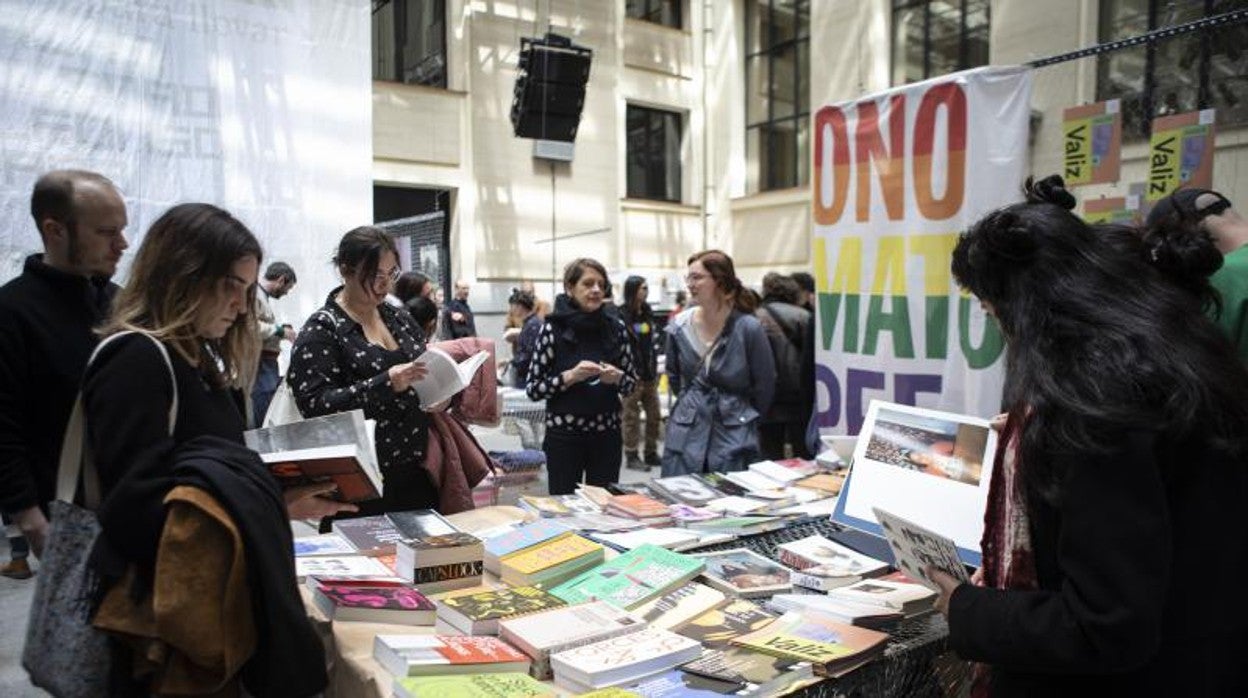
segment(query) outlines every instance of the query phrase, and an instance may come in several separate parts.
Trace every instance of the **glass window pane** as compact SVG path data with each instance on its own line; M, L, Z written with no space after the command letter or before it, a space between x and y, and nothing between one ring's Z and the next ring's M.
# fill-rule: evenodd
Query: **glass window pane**
M922 80L924 76L923 41L924 31L924 9L920 7L900 10L894 17L894 28L892 66L893 71L892 82L895 86Z
M1143 34L1149 30L1148 21L1148 12L1149 0L1101 0L1098 35L1101 42L1113 41Z
M1154 65L1153 116L1162 116L1192 111L1198 108L1200 78L1201 44L1199 35L1189 34L1157 43L1156 58Z
M801 118L796 123L797 128L796 137L796 151L798 171L796 186L805 185L809 180L809 172L811 157L808 137L809 131L809 119Z
M665 113L661 122L662 130L662 140L664 147L662 161L662 165L664 169L662 198L669 201L681 201L681 158L680 154L682 129L681 128L681 115L674 113Z
M960 7L941 1L929 3L928 55L929 67L927 78L955 72L959 69L961 45L961 12Z
M748 192L756 192L766 190L761 181L762 165L761 144L762 140L761 127L747 128L746 135L746 160L752 165L747 168L747 176L746 187Z
M797 16L792 0L772 0L769 14L764 14L764 46L774 46L780 43L790 41L796 37Z
M1211 56L1210 92L1211 104L1217 111L1217 124L1224 125L1248 123L1248 48L1248 26L1242 24L1231 27L1224 27L1210 32L1208 38Z
M767 189L772 190L792 187L797 185L796 174L797 152L795 126L795 121L776 122L762 129L762 141L763 149L760 155L762 160L763 178Z
M796 81L797 75L797 53L795 44L790 43L772 53L773 59L772 63L773 77L771 84L772 118L784 118L792 116L795 112L796 101L798 97Z
M746 92L747 112L747 125L753 125L769 119L769 95L771 82L768 70L769 65L768 56L764 54L747 59L747 88Z
M801 115L809 112L810 99L809 95L810 89L810 53L809 42L799 42L797 46L797 66L798 74L797 87L798 93L796 111Z

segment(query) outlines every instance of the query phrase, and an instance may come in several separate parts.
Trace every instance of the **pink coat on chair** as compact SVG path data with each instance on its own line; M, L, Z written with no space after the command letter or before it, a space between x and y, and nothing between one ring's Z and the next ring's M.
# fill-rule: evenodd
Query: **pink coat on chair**
M455 397L447 412L431 413L425 466L439 494L439 511L445 515L473 509L472 489L495 469L495 465L464 424L496 425L500 420L498 403L493 340L478 338L463 338L434 344L457 361L462 361L482 350L488 351L491 357L477 371L468 387Z

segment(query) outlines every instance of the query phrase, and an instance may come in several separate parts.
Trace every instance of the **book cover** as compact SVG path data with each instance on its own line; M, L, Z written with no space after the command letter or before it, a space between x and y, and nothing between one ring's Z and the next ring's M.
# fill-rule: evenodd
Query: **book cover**
M356 578L365 577L393 577L394 573L376 560L362 555L350 555L348 556L332 556L300 557L295 559L296 572L297 578L316 577Z
M458 595L448 598L439 599L436 603L439 617L446 615L451 619L458 615L473 625L486 621L496 621L507 618L563 607L566 602L535 586L523 586ZM492 626L497 631L497 622ZM458 627L459 623L451 622Z
M576 491L577 496L584 498L600 508L606 507L607 505L615 495L603 487L582 484L577 486Z
M342 444L259 454L283 490L306 485L332 482L335 488L328 496L343 502L357 502L380 498L381 482L379 475L365 467L366 460L360 453L359 446L354 444Z
M519 671L527 671L530 662L528 657L495 637L378 634L374 641L374 658L394 676L466 673L489 673Z
M766 493L783 488L785 483L774 480L754 470L745 470L727 473L724 477L746 489L748 494Z
M395 553L397 541L401 539L401 535L387 516L382 515L343 519L334 519L333 524L333 531L345 537L361 554L378 555Z
M336 620L357 620L373 622L398 623L416 625L432 625L435 617L435 605L418 590L403 586L383 586L373 587L344 584L319 584L314 593L314 600L327 617Z
M640 519L655 518L666 518L670 516L668 506L650 497L640 494L624 494L614 496L605 509L610 513L617 513Z
M795 488L796 487L818 491L830 496L839 494L845 481L845 471L830 473L820 473L802 479L794 483Z
M484 558L486 569L497 576L501 571L498 564L501 557L558 538L571 535L570 529L562 522L555 520L540 519L532 523L522 525L509 532L484 540Z
M483 350L466 359L462 362L456 362L452 356L437 346L430 345L414 362L425 366L427 370L425 377L412 384L419 396L422 406L432 406L449 399L463 390L470 384L473 376L479 368L490 359L489 351Z
M772 460L765 460L750 464L748 467L750 471L763 476L771 481L777 482L783 485L791 484L796 481L802 479L806 473L800 472L796 469L788 467Z
M505 619L499 622L499 637L520 648L535 659L535 670L547 658L550 652L583 644L588 644L604 638L638 631L646 627L644 620L634 614L624 611L604 602L591 602ZM549 674L548 662L540 671L541 675Z
M651 484L654 489L660 490L679 502L694 507L702 507L708 502L724 495L707 485L704 481L693 475L682 475L656 479Z
M804 570L817 567L821 568L817 573L824 576L846 576L857 575L861 577L877 575L888 569L889 564L858 552L837 542L820 535L813 535L804 538L779 545L777 549L779 562L797 570Z
M780 657L752 651L744 647L730 647L706 651L699 658L680 666L680 670L698 676L725 682L732 682L742 686L741 692L750 695L774 695L800 681L812 679L814 674L812 666L809 662Z
M596 514L601 512L601 508L592 502L576 494L560 495L555 497L557 501L569 510L573 514L581 513L586 514Z
M753 602L745 599L733 599L719 607L708 611L672 629L681 634L698 641L708 648L719 648L728 646L731 639L762 629L778 617Z
M353 555L360 554L353 544L341 535L332 532L325 534L294 537L294 556Z
M493 674L466 674L425 677L397 677L393 687L396 698L558 698L555 690L537 681L526 673L506 672Z
M671 588L688 581L702 571L704 563L700 560L651 545L644 545L619 556L552 589L551 593L570 603L577 603L594 600L603 600L624 609L632 609Z
M791 611L813 612L828 616L837 621L863 627L882 628L894 625L905 617L902 613L877 606L869 606L836 599L824 594L777 594L766 602L769 608L782 614Z
M956 543L951 539L905 519L875 507L874 512L896 560L897 567L908 576L931 589L938 591L938 586L928 578L925 569L929 565L933 565L963 582L970 581L959 554Z
M936 599L937 592L921 584L908 584L875 579L869 579L850 585L831 590L828 594L829 598L896 611L909 615L929 609Z
M748 549L738 548L724 551L692 555L704 562L706 566L702 574L711 585L730 594L741 597L767 596L791 590L790 570Z
M363 410L357 409L329 415L295 421L291 423L244 431L244 439L246 446L261 455L297 451L322 447L355 446L354 456L359 460L369 479L377 489L381 490L381 478L373 436L375 422L364 418Z
M522 495L518 498L518 504L523 508L544 517L564 516L573 513L554 497L548 496Z
M395 512L390 512L386 514L402 538L409 540L420 540L454 535L462 532L443 517L438 512L426 509Z
M701 645L695 641L666 630L650 628L551 654L550 662L557 679L567 678L576 684L599 688L641 677L660 670L673 667L699 657L702 651Z
M738 695L747 685L741 682L726 681L685 672L680 669L671 669L662 673L640 679L623 687L629 694L646 698L714 698L727 695ZM582 696L599 695L597 691Z
M592 556L601 561L604 553L602 545L577 535L568 535L509 554L499 559L504 575L510 570L521 575L529 575L587 556Z
M817 614L806 614L799 612L788 612L761 630L733 639L732 644L762 652L796 660L810 662L819 671L826 672L835 665L848 662L858 655L869 655L882 650L889 637L885 633L837 622Z
M671 517L677 525L683 525L694 522L708 521L713 519L720 518L721 514L712 511L706 508L692 506L685 504L674 504L670 506Z
M701 536L696 532L679 528L644 528L631 531L615 533L598 533L594 537L620 550L631 550L647 544L654 545L670 549L675 549L700 541Z
M769 502L737 495L729 495L712 500L706 504L706 508L713 511L736 516L742 516L766 512L772 507Z
M634 612L652 627L671 629L723 604L726 600L725 593L705 585L691 582L671 590L637 607Z

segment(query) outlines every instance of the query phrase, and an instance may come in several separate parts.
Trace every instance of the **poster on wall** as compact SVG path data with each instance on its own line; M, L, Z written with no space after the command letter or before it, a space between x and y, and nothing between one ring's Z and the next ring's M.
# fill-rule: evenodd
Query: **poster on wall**
M1148 178L1146 192L1146 201L1153 202L1160 200L1181 187L1199 187L1208 188L1212 186L1215 137L1215 110L1208 109L1199 111L1154 118L1150 141Z
M1063 111L1063 176L1066 184L1073 186L1113 182L1119 179L1121 159L1121 132L1122 124L1119 100L1115 99L1099 103L1068 108Z
M1083 218L1090 224L1104 223L1128 225L1138 224L1140 220L1140 201L1138 195L1129 195L1122 197L1102 197L1095 199L1088 199L1084 201L1084 213Z
M961 232L983 214L1017 200L1026 174L1031 72L1024 68L980 68L893 89L850 102L824 106L814 115L813 256L817 286L817 420L825 433L858 434L871 399L987 417L1000 411L1004 343L999 330L973 298L960 292L950 272L951 254Z
M0 15L7 40L0 43L0 201L0 282L20 273L23 257L42 248L29 212L31 191L38 175L58 168L88 169L104 174L119 186L127 206L130 248L122 258L116 280L123 283L148 226L173 204L191 201L212 203L230 211L259 237L267 262L282 260L294 266L300 283L274 310L296 325L324 302L324 293L338 283L333 267L325 263L344 231L372 221L372 169L370 6L366 0L310 0L298 2L257 2L253 0L188 0L176 3L99 0L0 0Z

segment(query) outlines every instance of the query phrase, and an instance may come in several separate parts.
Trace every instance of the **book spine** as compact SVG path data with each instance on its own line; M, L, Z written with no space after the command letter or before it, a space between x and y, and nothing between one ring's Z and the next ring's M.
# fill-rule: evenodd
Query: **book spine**
M483 561L473 561L471 562L455 563L426 567L413 568L408 581L415 585L456 580L471 577L480 577L483 573Z

